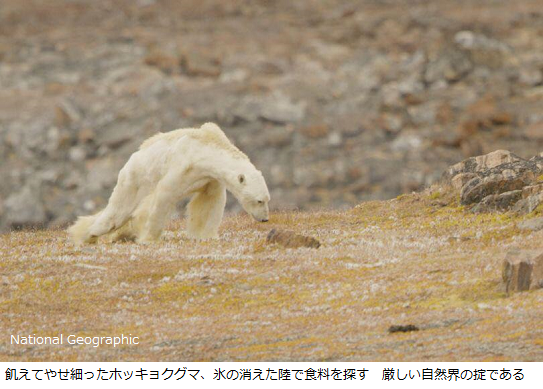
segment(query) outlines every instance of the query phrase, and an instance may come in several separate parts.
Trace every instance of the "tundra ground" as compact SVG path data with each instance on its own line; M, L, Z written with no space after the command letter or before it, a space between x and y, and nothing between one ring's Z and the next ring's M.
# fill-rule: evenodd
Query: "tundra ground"
M503 255L512 247L543 250L543 231L528 232L517 229L518 217L500 214L473 215L445 198L436 190L385 201L364 203L348 211L272 213L270 223L256 223L246 215L229 215L222 224L220 240L197 242L185 238L182 219L172 222L160 243L142 246L131 242L73 247L64 230L22 231L0 235L0 360L109 361L226 361L340 361L418 361L543 361L543 289L506 296L500 282ZM141 344L127 346L11 345L10 335L57 336L61 334L84 336L138 335ZM285 229L317 238L323 245L318 249L287 249L266 243L265 237L272 228ZM390 334L387 330L391 325L414 324L420 331Z

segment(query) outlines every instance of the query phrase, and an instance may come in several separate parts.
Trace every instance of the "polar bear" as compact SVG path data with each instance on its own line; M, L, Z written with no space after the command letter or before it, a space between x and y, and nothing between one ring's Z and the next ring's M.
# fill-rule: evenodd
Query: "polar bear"
M138 151L133 154L119 173L117 183L105 209L95 215L80 217L68 231L75 244L96 242L97 238L105 235L107 240L135 239L139 243L146 243L158 240L177 202L185 197L192 196L187 208L187 232L189 237L196 239L216 238L223 215L226 201L226 190L232 193L247 212L260 222L268 221L270 195L262 173L256 169L247 156L231 143L219 127L213 123L206 123L198 129L190 128L157 134L143 142Z

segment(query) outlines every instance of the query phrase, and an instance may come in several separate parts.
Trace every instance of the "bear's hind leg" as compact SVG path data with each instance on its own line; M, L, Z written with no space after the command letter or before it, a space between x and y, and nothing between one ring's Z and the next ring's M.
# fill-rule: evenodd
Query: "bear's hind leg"
M150 208L152 204L153 194L150 194L145 197L138 205L137 207L131 215L128 221L120 228L108 234L108 239L110 242L125 241L135 241L140 236L149 216Z
M105 235L105 241L110 242L108 243L121 242L134 241L136 236L133 232L133 226L132 228L133 221L131 217L122 227L116 229L109 233Z
M141 196L141 191L136 182L132 179L128 177L128 172L123 168L120 173L117 185L115 187L106 207L93 224L89 230L89 235L94 238L108 233L123 226L128 220L131 214L136 207Z
M226 188L217 181L212 181L204 187L201 191L194 195L187 207L187 233L190 238L195 239L206 239L218 237L218 230L223 217L226 200Z

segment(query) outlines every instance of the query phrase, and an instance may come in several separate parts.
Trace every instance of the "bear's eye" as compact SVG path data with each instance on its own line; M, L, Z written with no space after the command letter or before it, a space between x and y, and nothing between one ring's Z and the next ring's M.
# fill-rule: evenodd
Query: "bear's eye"
M258 203L259 204L264 204L264 201L259 200Z

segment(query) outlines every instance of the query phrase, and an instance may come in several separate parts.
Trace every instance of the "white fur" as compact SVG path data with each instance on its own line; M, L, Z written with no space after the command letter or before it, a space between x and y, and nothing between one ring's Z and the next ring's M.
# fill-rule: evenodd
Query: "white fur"
M146 140L137 152L132 155L119 174L117 183L105 209L95 215L82 217L68 230L73 241L78 244L95 242L101 235L110 241L133 239L141 243L155 241L159 238L177 202L186 196L193 196L188 205L187 233L190 237L196 239L216 238L223 215L227 189L235 196L247 212L259 221L268 221L268 204L270 197L264 178L245 155L232 144L216 124L206 123L199 129L182 129L166 133L160 133Z

